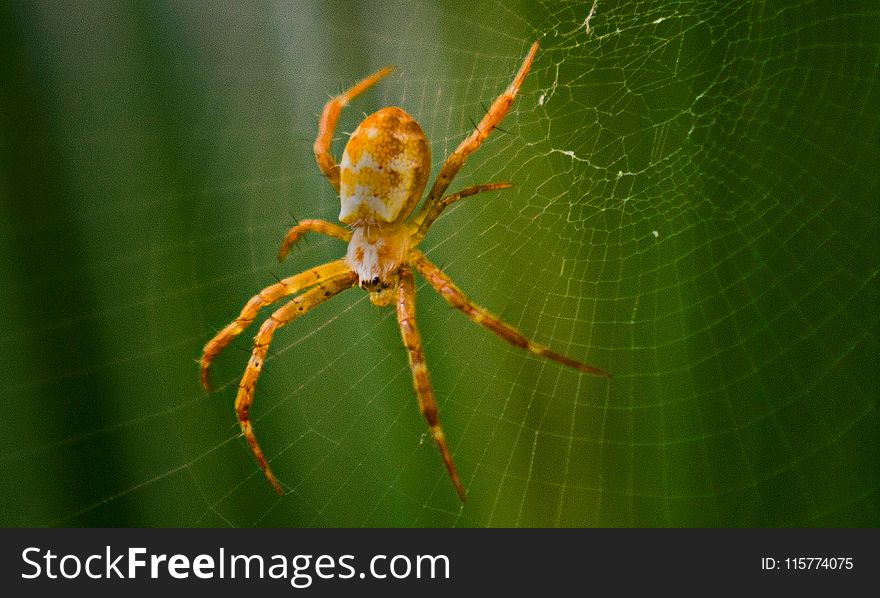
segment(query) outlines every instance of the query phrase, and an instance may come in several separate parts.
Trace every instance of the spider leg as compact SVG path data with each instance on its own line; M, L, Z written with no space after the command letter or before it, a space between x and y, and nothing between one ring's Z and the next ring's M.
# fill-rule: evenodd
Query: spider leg
M419 214L427 214L434 210L434 204L441 201L442 196L468 156L476 150L506 115L530 68L539 45L537 40L531 47L519 70L506 90L496 98L480 122L466 139L461 142L456 149L446 160L428 194L425 204Z
M325 104L319 124L317 136L313 147L318 167L336 191L340 191L340 170L335 158L329 153L330 145L337 120L341 109L345 106L355 97L373 85L392 71L392 67L388 66L364 79L346 91L332 98Z
M438 408L430 382L423 351L421 338L416 324L414 280L411 270L407 267L402 267L400 272L397 307L397 316L403 343L407 351L415 390L421 411L428 425L432 437L436 443L456 491L462 502L467 498L447 446L439 418Z
M309 219L298 223L289 230L282 243L278 253L278 260L283 261L292 245L307 232L312 232L325 235L346 242L350 242L352 232L335 224L323 220Z
M454 285L450 278L420 252L414 249L411 253L410 263L443 298L454 307L462 312L473 321L485 327L512 345L522 348L533 354L547 358L585 373L611 378L611 374L599 368L578 361L553 351L545 346L531 341L515 328L489 312L485 309L474 304Z
M265 288L247 302L237 318L221 330L204 346L202 356L200 360L200 377L202 385L207 391L211 388L208 373L210 365L219 353L239 334L252 323L260 309L273 303L285 296L294 294L304 289L349 272L351 268L341 259L305 271L282 280Z
M505 183L493 183L470 186L455 193L444 197L440 201L432 203L430 206L426 205L413 219L414 224L418 225L418 230L413 236L413 242L417 243L423 239L431 225L441 214L445 208L463 198L484 192L498 190L512 187L512 184L504 182Z
M235 404L235 408L242 432L266 478L280 496L284 491L271 471L255 437L249 415L249 410L253 400L254 388L260 373L273 335L276 330L306 313L319 304L354 285L358 276L350 271L320 282L317 287L308 290L276 310L261 326L255 338L251 356L240 383Z

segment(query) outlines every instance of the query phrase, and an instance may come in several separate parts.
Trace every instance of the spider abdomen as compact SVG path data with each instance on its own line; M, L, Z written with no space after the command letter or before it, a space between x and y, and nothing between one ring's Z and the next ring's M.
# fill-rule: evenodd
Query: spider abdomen
M385 107L365 118L352 134L344 150L340 164L340 191L341 209L339 219L345 224L372 223L393 223L402 221L413 211L421 196L430 173L430 150L421 128L413 118L399 107Z

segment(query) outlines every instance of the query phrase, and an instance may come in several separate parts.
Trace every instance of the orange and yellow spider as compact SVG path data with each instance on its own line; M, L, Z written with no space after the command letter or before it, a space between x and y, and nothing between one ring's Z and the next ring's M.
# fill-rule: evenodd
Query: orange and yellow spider
M348 139L339 165L328 150L341 108L392 70L387 66L327 102L323 110L314 147L317 166L341 197L340 221L350 229L322 220L304 220L289 229L277 255L281 261L291 246L306 232L320 233L349 243L345 257L295 275L268 286L247 302L239 316L205 345L200 362L202 385L209 390L208 370L215 357L254 320L259 310L287 296L297 296L271 314L256 334L250 358L238 388L235 407L241 430L267 480L279 495L284 494L256 440L249 414L256 382L275 331L326 300L356 285L367 292L373 305L387 306L396 301L397 319L407 353L419 406L461 501L466 495L446 444L415 318L414 269L452 306L513 345L586 373L610 378L609 373L560 354L530 340L513 327L472 302L416 247L445 208L464 197L512 186L508 183L478 184L444 197L444 193L468 156L474 152L506 115L530 68L539 46L535 41L510 85L492 104L478 125L445 161L420 210L411 218L430 173L430 148L419 124L399 107L385 107L366 117Z

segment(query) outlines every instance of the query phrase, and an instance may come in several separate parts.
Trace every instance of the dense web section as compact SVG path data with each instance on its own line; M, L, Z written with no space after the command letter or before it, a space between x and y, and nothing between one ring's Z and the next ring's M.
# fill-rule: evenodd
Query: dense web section
M0 454L6 525L337 526L701 526L878 525L878 226L880 13L872 2L608 2L402 4L380 14L351 2L328 11L300 4L202 13L198 7L105 10L86 5L15 14L7 36L22 62L12 70L22 99L6 101L23 116L7 126L12 168L0 168L3 272L0 395L8 423ZM449 209L426 237L422 249L471 297L537 341L614 373L614 380L591 377L521 352L474 325L418 281L417 313L443 425L469 499L460 505L419 413L393 310L373 308L364 292L351 290L277 333L251 410L256 434L287 495L275 496L240 437L232 406L256 324L222 354L212 372L217 390L208 396L199 388L196 363L203 345L262 286L342 255L346 247L336 240L310 236L279 266L274 256L287 228L301 218L337 219L339 203L310 154L319 112L327 97L389 62L398 70L344 111L332 149L336 156L365 112L398 104L419 120L431 144L434 172L508 83L535 38L542 47L510 115L466 164L450 189L508 180L514 188L465 199Z

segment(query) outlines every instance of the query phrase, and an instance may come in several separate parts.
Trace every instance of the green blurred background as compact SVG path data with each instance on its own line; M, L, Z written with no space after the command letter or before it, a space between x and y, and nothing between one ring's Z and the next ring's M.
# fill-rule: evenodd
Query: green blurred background
M880 18L875 1L849 2L841 10L822 2L596 2L571 2L468 2L131 3L3 2L0 12L0 390L6 432L0 441L0 526L872 526L879 524L878 224L880 181ZM399 69L344 112L333 147L337 156L360 117L382 105L399 104L419 120L431 142L435 169L508 82L534 38L542 48L511 114L461 172L453 187L507 179L514 189L464 200L439 221L423 246L468 294L540 341L614 372L613 381L588 377L521 353L471 324L420 284L419 317L445 429L470 499L460 506L418 413L392 310L375 310L359 290L343 295L277 334L253 409L258 437L287 493L279 500L264 481L238 431L232 405L251 336L245 333L215 364L218 391L208 396L198 385L196 361L203 345L257 290L280 277L342 255L341 243L313 236L281 266L273 258L285 230L299 217L335 218L339 201L318 173L310 149L325 99L388 62Z

